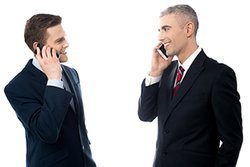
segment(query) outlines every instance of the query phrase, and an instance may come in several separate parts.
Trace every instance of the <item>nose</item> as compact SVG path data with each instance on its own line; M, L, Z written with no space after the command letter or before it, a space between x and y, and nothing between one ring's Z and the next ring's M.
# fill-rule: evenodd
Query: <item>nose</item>
M69 44L67 40L65 40L63 46L63 48L65 48L69 47Z
M63 46L62 44L63 48L65 48L69 47L69 44L67 40L65 39L63 42Z
M164 34L162 30L160 30L158 36L158 40L161 42L163 42L165 37L164 38Z

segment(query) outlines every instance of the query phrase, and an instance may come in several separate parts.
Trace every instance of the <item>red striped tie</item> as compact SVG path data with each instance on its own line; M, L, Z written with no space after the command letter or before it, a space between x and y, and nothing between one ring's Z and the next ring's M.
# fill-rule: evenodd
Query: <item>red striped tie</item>
M173 90L173 96L175 96L180 87L181 80L185 70L182 66L179 66L177 73L176 80L176 85Z

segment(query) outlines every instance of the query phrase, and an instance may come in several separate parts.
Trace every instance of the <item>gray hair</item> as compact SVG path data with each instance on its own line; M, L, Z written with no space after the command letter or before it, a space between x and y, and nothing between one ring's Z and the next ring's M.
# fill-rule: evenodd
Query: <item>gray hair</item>
M194 9L188 5L182 4L178 5L177 5L169 7L161 12L160 17L162 17L168 14L174 14L180 16L181 19L185 21L185 24L187 21L191 21L195 26L195 34L196 36L199 26L199 24L198 17Z

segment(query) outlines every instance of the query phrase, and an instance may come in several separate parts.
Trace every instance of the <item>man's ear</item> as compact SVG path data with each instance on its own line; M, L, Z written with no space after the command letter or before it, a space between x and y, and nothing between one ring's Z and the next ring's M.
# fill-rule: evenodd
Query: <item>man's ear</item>
M34 42L33 45L33 50L36 50L38 43L39 42Z
M192 22L188 22L185 27L186 29L186 34L188 38L192 36L194 33L195 26Z

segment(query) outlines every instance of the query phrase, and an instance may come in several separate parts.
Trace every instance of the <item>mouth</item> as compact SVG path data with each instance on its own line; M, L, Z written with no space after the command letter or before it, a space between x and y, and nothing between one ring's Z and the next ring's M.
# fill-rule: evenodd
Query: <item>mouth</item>
M67 55L67 52L63 51L64 52L59 52L60 55Z
M164 47L167 48L170 44L170 42L165 42L167 43L163 43Z
M162 44L164 44L164 48L167 50L171 48L171 46L172 42L170 41L166 41Z

